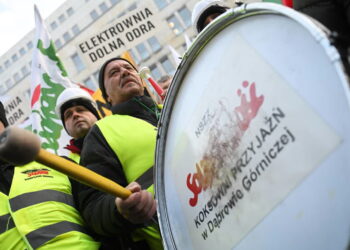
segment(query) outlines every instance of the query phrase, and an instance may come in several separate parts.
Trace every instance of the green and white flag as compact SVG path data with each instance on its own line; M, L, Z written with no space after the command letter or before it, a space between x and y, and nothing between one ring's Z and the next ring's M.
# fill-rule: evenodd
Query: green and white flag
M69 138L62 126L61 120L56 116L55 111L56 102L59 95L66 87L72 87L73 83L68 79L66 70L64 68L62 63L56 53L53 41L51 39L44 23L36 6L34 6L35 20L36 30L34 43L35 47L33 53L31 77L32 77L31 94L31 101L32 115L31 113L32 128L33 132L37 134L41 139L41 147L55 154L65 154L64 151L60 145L65 145L68 141Z

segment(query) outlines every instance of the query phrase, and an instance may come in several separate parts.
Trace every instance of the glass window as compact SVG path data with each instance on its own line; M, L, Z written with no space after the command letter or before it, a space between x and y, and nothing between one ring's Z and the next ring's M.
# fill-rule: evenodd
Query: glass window
M29 50L33 48L33 42L31 41L27 43L27 47Z
M149 67L149 68L154 79L160 79L162 75L160 70L159 69L156 64L154 64Z
M191 26L192 23L191 18L191 13L187 7L185 6L180 9L179 9L178 13L179 13L186 27L186 28L190 26Z
M137 45L136 48L141 57L142 61L143 60L147 59L150 55L147 49L143 43L141 43Z
M136 64L139 64L141 61L138 55L136 55L134 51L131 49L130 48L129 53L130 53L132 58Z
M113 5L117 4L117 3L121 1L119 0L110 0L110 3Z
M76 53L72 55L71 58L76 68L77 72L79 72L83 70L84 68L85 70L85 66L83 62L77 53Z
M55 42L55 46L58 50L59 49L62 47L62 43L60 39L59 39L55 40L54 44Z
M13 76L13 78L15 82L19 82L21 78L20 77L19 73L15 73Z
M5 84L0 84L0 93L3 94L6 90L7 89Z
M18 59L18 58L17 54L16 54L12 55L11 59L12 57L12 62L16 62Z
M128 11L132 11L136 9L137 8L137 4L136 3L132 4L132 5L128 7Z
M23 56L26 52L24 48L21 48L19 51L20 55Z
M105 4L104 2L100 4L99 7L102 13L105 13L108 9L107 4L106 6L106 2Z
M62 24L66 19L65 15L63 14L61 14L58 18L59 22Z
M147 40L147 41L151 48L153 52L157 52L160 48L161 50L161 46L157 38L153 36L151 37Z
M63 35L63 40L64 38L65 42L68 42L71 38L70 34L68 33L70 32L65 32Z
M13 84L11 79L7 79L9 80L6 80L6 83L5 81L7 88L11 88Z
M98 70L94 72L93 76L98 83L99 79L99 70Z
M88 78L84 80L84 82L85 86L94 91L98 90L97 89L97 86L94 82L89 76Z
M66 9L68 10L66 11L69 17L70 16L74 14L74 11L72 7L68 8L70 9Z
M163 9L166 5L167 7L167 3L168 4L166 0L154 0L155 4L157 5L158 9Z
M9 66L11 65L9 60L6 60L5 63L5 67L7 68L11 67Z
M73 26L72 29L73 34L76 35L80 33L80 30L78 25L77 24Z
M29 72L27 66L26 65L22 67L21 70L23 77L27 75L28 73L29 75Z
M51 29L54 30L59 26L57 24L56 21L53 21L50 25Z
M160 59L160 64L161 62L162 66L166 72L170 75L173 75L175 71L175 68L174 67L168 58L169 57L164 57Z
M90 12L90 15L93 20L96 20L98 18L98 14L96 10L92 10L94 11Z
M181 25L179 21L176 17L177 16L172 15L171 16L167 18L167 21L169 26L173 31L176 35L179 34L184 31L184 29Z

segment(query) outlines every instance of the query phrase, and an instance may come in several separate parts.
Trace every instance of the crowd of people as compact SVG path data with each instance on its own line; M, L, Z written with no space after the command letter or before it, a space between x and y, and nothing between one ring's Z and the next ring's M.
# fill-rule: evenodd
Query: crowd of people
M99 73L99 84L103 97L110 106L113 114L102 119L99 114L96 103L87 92L79 88L64 89L57 101L56 112L65 129L72 139L66 147L70 152L69 158L87 168L114 181L130 190L132 194L125 200L100 191L68 178L67 176L36 162L32 162L24 166L14 166L5 162L0 161L0 245L10 249L137 249L163 249L156 209L156 201L154 196L153 173L157 126L161 109L146 93L136 66L124 58L115 57L106 61L102 66ZM337 33L346 46L340 45L346 58L349 41L350 23L350 1L330 0L323 1L319 0L300 1L294 0L293 7L312 16ZM192 15L193 26L198 34L217 17L230 8L218 0L202 0L195 5ZM8 126L3 105L0 102L0 133ZM166 96L172 78L171 76L165 76L158 81ZM35 171L44 171L50 178L41 179L32 177Z

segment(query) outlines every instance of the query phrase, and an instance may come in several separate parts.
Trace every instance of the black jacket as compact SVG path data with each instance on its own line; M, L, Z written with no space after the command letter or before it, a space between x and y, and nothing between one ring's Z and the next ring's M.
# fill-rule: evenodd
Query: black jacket
M111 195L81 184L74 185L73 192L77 199L78 208L81 212L88 226L96 233L103 237L102 241L113 243L120 235L124 240L123 244L126 248L137 249L143 249L148 248L144 242L137 246L132 241L130 237L130 232L137 228L145 226L143 225L135 225L125 219L117 210L115 203L115 197ZM96 124L91 129L85 138L84 145L81 156L81 164L91 170L114 181L122 186L127 186L128 184L118 157L110 147ZM118 114L129 115L146 121L155 126L157 125L158 115L159 111L150 98L144 96L132 99L124 103L112 107L113 114Z
M14 166L8 163L1 161L0 162L0 192L4 193L4 194L8 195L10 190L14 173Z

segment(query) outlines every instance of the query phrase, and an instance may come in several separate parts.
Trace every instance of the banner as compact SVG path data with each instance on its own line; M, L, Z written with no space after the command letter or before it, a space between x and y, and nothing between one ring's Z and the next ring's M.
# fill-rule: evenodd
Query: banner
M115 21L100 29L100 32L91 36L87 37L82 41L77 44L77 49L85 60L86 64L100 64L112 55L109 54L120 55L125 51L137 45L141 41L150 37L155 34L156 28L160 21L156 19L155 14L157 11L149 6L144 6L128 13Z
M36 29L34 42L35 46L33 53L31 76L32 80L31 93L31 106L32 112L31 116L32 126L32 131L40 136L42 142L41 147L56 154L64 154L64 150L60 149L60 145L65 145L69 138L62 126L61 120L55 115L55 109L57 98L66 87L73 87L73 85L69 79L61 61L57 55L53 42L50 37L45 25L36 6L34 8Z

